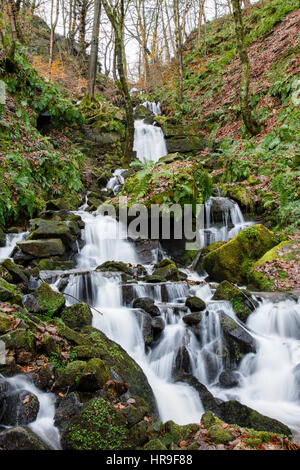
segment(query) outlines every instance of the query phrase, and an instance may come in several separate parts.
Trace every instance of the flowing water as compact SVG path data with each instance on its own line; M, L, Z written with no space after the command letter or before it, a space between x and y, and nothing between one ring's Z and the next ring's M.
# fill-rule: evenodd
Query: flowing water
M5 259L10 257L13 251L16 246L16 244L24 239L28 236L28 232L24 232L20 233L6 234L6 244L4 247L0 247L0 262L4 260Z
M135 123L134 148L133 149L136 153L137 158L142 161L151 161L156 162L162 157L167 155L167 148L163 132L159 126L146 123L142 120L136 120Z

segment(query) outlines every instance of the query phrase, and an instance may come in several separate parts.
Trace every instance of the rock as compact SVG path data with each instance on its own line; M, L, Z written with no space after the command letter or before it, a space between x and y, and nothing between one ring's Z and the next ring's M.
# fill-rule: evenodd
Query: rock
M154 283L158 282L175 281L173 282L179 281L182 279L179 271L174 262L168 259L165 259L159 263L155 265L155 269L152 274L152 275L146 277L146 281L149 282Z
M241 360L245 354L252 353L256 353L255 342L251 335L240 326L233 319L229 317L224 313L220 313L220 321L225 341L229 354L229 361L231 366L236 366Z
M189 296L191 297L187 297L185 304L191 311L192 312L198 312L203 311L206 307L206 305L204 301L198 297L194 296Z
M216 424L211 426L208 431L208 436L217 444L227 444L231 441L234 440L234 436L228 431L227 430L222 428L221 425Z
M13 451L26 450L51 450L48 444L47 444L29 428L21 426L17 426L6 430L0 433L0 449Z
M239 382L238 377L236 373L228 369L226 369L220 374L219 379L219 383L221 387L228 388L232 388L238 386Z
M148 118L152 116L153 116L150 110L144 106L143 105L139 105L135 107L134 115L135 119L144 119L148 117Z
M40 351L48 356L48 357L54 355L59 356L61 351L60 347L57 343L57 341L56 337L46 332L43 336L42 342L39 348Z
M166 141L168 153L172 154L177 153L196 153L202 150L206 147L207 142L204 136L186 136L175 136L167 138Z
M259 258L276 244L276 236L270 231L262 225L255 225L247 228L234 237L233 239L212 251L205 256L203 260L203 265L212 280L220 282L226 280L239 284L247 283L251 268Z
M195 312L184 316L182 319L188 326L194 326L198 324L201 321L202 317L202 313L200 312Z
M153 317L161 316L160 315L160 311L158 307L155 304L153 299L146 297L142 297L135 300L134 300L133 304L133 308L141 309L148 313Z
M136 397L128 400L134 400L134 404L128 404L130 405L125 408L121 410L122 413L126 418L129 427L131 427L135 425L139 422L143 420L145 416L148 416L149 412L148 407L144 400L138 397Z
M220 404L218 409L217 416L224 421L230 424L236 424L243 427L254 429L260 431L267 431L288 436L292 434L290 429L287 426L276 420L263 415L252 409L234 400L230 400L232 401L227 401Z
M35 351L35 345L34 334L29 330L22 328L18 328L18 329L5 334L6 335L1 336L1 341L5 342L6 349L11 350L15 352L17 362L21 364L28 364L32 358Z
M5 334L7 330L9 330L12 326L12 321L7 315L0 313L0 335Z
M199 395L202 404L205 411L209 410L215 413L217 413L221 401L213 396L209 391L206 386L202 384L191 374L184 373L180 371L176 376L176 381L185 383L189 385L195 389Z
M152 318L152 322L151 322L154 333L154 334L158 334L162 332L164 330L165 326L165 322L163 318L161 317L154 317L156 318Z
M61 317L64 323L72 329L79 330L86 326L90 326L92 323L93 316L91 311L87 304L83 303L79 303L69 307L65 307L61 314Z
M76 390L84 392L94 392L102 388L109 379L109 375L108 368L102 360L97 358L92 358L87 363L83 361L75 361L70 363L60 374L56 383L56 388L64 390Z
M0 226L0 247L5 247L6 243L6 235L1 228Z
M46 391L50 390L53 385L55 380L56 374L56 373L54 368L55 367L48 363L41 367L33 373L32 378L35 386L40 389L44 391Z
M136 251L138 258L143 265L152 264L153 262L153 251L155 252L159 251L159 240L139 239L140 240L135 240L134 243Z
M80 412L72 419L68 422L67 426L63 429L61 439L63 450L122 450L130 448L128 437L128 432L126 426L126 420L120 411L110 405L111 404L102 398L97 398L88 402Z
M58 427L60 431L67 426L68 422L74 417L81 411L83 405L80 400L78 393L72 392L66 396L62 397L58 397L56 404L56 409L54 419L54 425Z
M12 304L15 304L22 305L22 296L20 290L14 285L7 282L7 281L0 277L0 302L8 302Z
M167 450L167 447L158 439L152 439L145 445L144 450L152 451L159 450Z
M37 268L42 271L48 271L57 270L61 271L74 269L75 267L75 261L73 260L62 260L58 257L54 257L50 259L46 258L45 258L37 260L32 260L30 264L32 265L36 265Z
M58 316L61 312L65 304L65 300L64 296L57 292L51 289L51 287L47 283L43 282L37 290L33 293L40 307L40 312L48 317Z
M1 424L9 426L22 425L26 425L36 420L37 415L39 410L39 402L37 397L32 393L26 390L17 391L11 392L4 398L4 405L2 405L4 411L2 414Z
M9 273L12 277L13 282L20 283L22 282L27 283L29 279L29 276L25 271L23 267L14 263L9 259L5 259L1 264Z
M5 376L10 377L16 374L17 373L17 369L15 357L9 356L5 358L5 363L4 361L0 361L0 374L1 374Z
M257 303L251 302L247 297L252 295L249 293L244 295L239 289L229 282L225 280L221 282L218 286L211 300L223 300L230 301L235 312L238 318L245 323L248 317L257 305Z
M41 307L38 301L34 295L32 294L28 294L22 297L23 304L30 313L40 313L41 311Z
M52 256L60 256L65 254L65 247L60 239L50 239L46 240L28 240L16 243L22 252L31 256L34 258L48 258Z
M133 272L132 268L127 265L127 264L122 262L108 261L97 267L96 271L107 272L118 272L126 274L131 277L133 277Z
M179 374L179 371L183 371L184 373L189 374L192 372L191 369L190 358L187 349L184 347L180 347L178 351L176 356L174 365L175 369L175 374Z
M152 343L153 339L152 319L149 313L148 313L141 309L136 309L134 312L138 320L142 333L144 339L145 345L149 345Z
M48 240L53 239L60 239L66 247L72 250L77 239L80 235L80 230L78 224L74 221L59 221L39 219L31 220L32 231L27 239L28 240L35 240L44 239Z
M136 296L135 289L135 285L131 284L122 284L121 288L122 290L122 297L123 303L127 306L131 306L133 301Z
M201 424L207 429L216 424L220 423L220 420L214 415L212 411L207 411L202 415L201 420Z

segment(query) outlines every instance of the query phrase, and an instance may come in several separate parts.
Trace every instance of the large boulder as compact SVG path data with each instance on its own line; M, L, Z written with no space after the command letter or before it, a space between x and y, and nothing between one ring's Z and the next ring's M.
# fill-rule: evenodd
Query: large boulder
M234 366L238 365L243 357L247 354L256 352L255 342L252 336L243 328L235 321L224 313L221 312L219 315L224 338L225 346L229 356L229 365Z
M245 323L248 317L257 305L256 303L250 299L251 295L250 293L246 293L242 291L236 287L231 283L227 281L222 281L218 286L211 300L221 300L230 301L235 312L238 318Z
M191 311L192 312L197 312L202 311L206 308L206 304L205 303L201 298L194 296L191 296L187 297L185 304Z
M168 259L165 259L159 263L155 265L155 268L152 274L146 278L147 282L156 283L161 282L174 281L178 281L182 280L181 274L176 265L174 262Z
M26 425L36 420L39 410L39 402L37 397L32 393L28 391L24 390L18 390L10 393L5 397L1 400L0 406L2 406L3 411L2 413L1 424L10 426L21 425Z
M0 302L8 302L12 304L17 304L22 305L22 296L20 290L14 285L8 282L2 278L0 276Z
M220 282L226 280L239 284L248 283L251 268L260 257L269 250L276 245L276 236L263 225L255 225L249 227L242 231L231 240L207 254L203 260L203 266L212 280Z
M145 345L149 345L151 344L153 340L153 336L152 319L150 314L141 309L135 309L134 313L139 323L142 333L144 339Z
M206 411L210 410L217 414L218 410L221 400L215 398L205 385L199 382L198 379L191 374L180 371L175 377L175 381L186 383L192 387L196 390L198 394L204 409Z
M60 239L44 239L42 240L27 240L17 243L17 245L24 254L29 255L33 258L49 258L52 256L59 256L64 255L66 251L65 247L63 243Z
M17 362L25 365L29 363L32 359L35 352L35 341L34 334L29 330L23 328L19 328L16 330L14 330L1 336L1 341L3 341L5 345L6 349L14 352Z
M17 426L12 428L8 429L0 433L0 449L13 451L34 450L51 450L48 444L47 444L28 427L21 426Z
M73 249L76 241L80 234L80 229L78 225L75 221L60 221L39 219L31 220L31 224L32 230L27 240L50 239L60 239L67 248Z
M33 294L37 301L39 305L39 313L46 315L48 317L58 316L61 312L65 304L65 300L64 296L57 292L52 289L47 283L43 282L37 290Z
M124 281L132 277L133 277L134 273L132 268L125 263L120 261L121 262L112 261L108 261L97 267L96 271L107 272L112 272L121 273L122 277Z
M88 402L79 414L73 418L63 430L61 439L63 450L119 450L131 448L128 439L128 432L126 426L126 418L115 408L111 406L109 402L102 398L97 398Z
M61 314L61 317L64 323L71 328L76 330L76 329L80 330L82 328L86 326L90 326L92 323L93 316L91 311L87 304L83 303L79 303L69 307L65 307Z
M98 358L92 358L87 363L83 361L76 361L72 362L61 372L55 385L57 389L68 390L76 390L84 392L94 392L101 389L110 378L108 368L102 360Z
M62 397L58 397L56 404L56 409L54 419L54 423L60 430L67 426L68 422L81 411L83 405L80 400L79 396L77 392L72 392L67 395Z
M29 274L25 271L23 266L18 265L14 263L9 259L5 259L1 264L0 266L4 267L6 271L7 270L11 277L13 282L20 283L25 282L23 283L27 283L29 279Z
M263 415L247 406L240 403L234 400L230 400L222 403L219 405L217 413L216 413L219 418L230 424L236 424L247 428L251 428L260 431L266 431L273 432L277 434L282 434L288 436L292 434L290 429L284 424L272 418Z
M160 315L160 311L158 307L155 304L154 300L150 298L146 297L141 297L139 298L134 300L133 304L133 308L142 309L153 317L161 316Z

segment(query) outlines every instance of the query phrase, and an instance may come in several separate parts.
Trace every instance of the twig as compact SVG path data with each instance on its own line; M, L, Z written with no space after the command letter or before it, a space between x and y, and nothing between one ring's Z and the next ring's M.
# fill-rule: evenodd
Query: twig
M98 310L94 307L91 306L85 302L85 303L89 308L94 310L101 315L103 315L103 313ZM81 300L72 295L67 293L63 293L63 295L66 295L71 297L79 302L81 302Z

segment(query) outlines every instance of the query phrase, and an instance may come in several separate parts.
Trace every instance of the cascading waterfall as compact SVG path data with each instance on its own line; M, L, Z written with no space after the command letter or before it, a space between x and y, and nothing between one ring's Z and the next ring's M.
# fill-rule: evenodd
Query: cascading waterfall
M161 115L161 107L160 103L146 101L146 102L143 103L143 106L147 108L152 114L157 115Z
M252 222L246 222L238 204L230 199L222 197L210 197L205 204L205 228L200 230L199 236L203 246L207 246L212 243L219 241L223 241L224 242L234 237L242 230L252 224Z
M15 247L18 242L23 240L28 236L28 232L20 232L22 233L17 233L7 234L6 237L6 243L4 247L0 247L0 262L9 257L10 257Z
M124 183L124 179L122 175L126 172L126 169L119 169L115 170L112 177L108 182L106 186L107 191L108 190L111 189L116 195L120 190L121 188Z
M163 132L159 126L146 123L142 120L136 120L135 123L134 146L133 150L137 153L136 154L137 158L143 162L147 160L151 161L156 162L162 157L168 154L167 148Z

